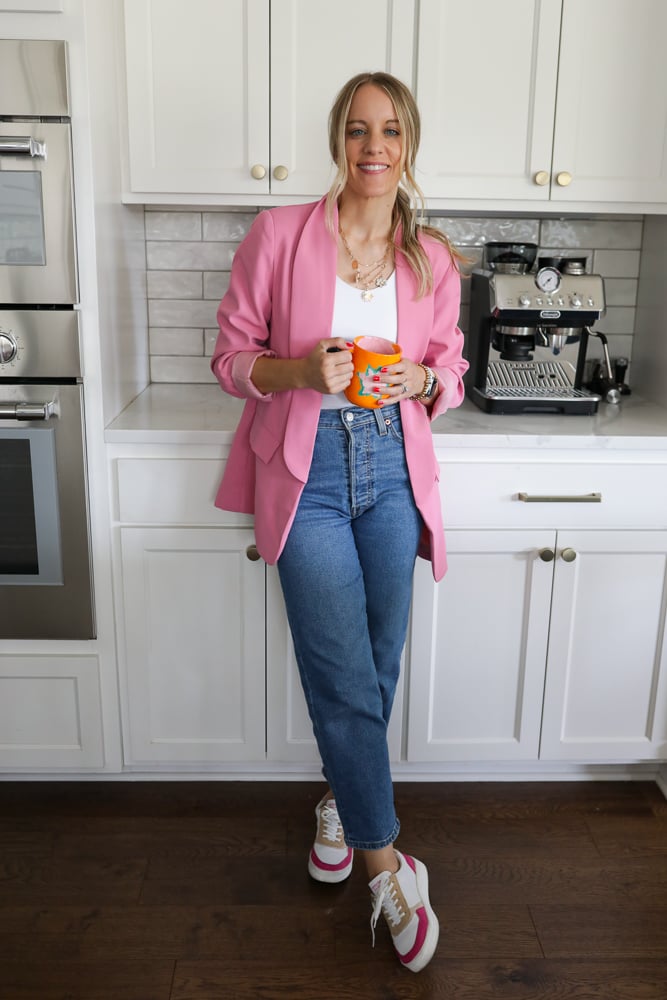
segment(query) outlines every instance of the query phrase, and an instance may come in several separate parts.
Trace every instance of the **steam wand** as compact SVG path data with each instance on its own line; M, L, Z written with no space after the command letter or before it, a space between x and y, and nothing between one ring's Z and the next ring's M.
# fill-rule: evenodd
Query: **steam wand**
M606 377L600 376L602 374L596 373L589 387L603 396L606 402L613 404L619 404L621 400L621 392L618 387L612 370L608 347L608 340L605 334L601 332L591 330L589 327L585 327L586 334L599 338L602 346L606 370Z

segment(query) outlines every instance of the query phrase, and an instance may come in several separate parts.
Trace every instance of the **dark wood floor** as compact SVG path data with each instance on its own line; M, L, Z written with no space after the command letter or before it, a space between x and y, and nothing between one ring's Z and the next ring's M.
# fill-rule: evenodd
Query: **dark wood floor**
M667 1000L667 803L651 783L396 784L402 832L399 844L425 861L430 869L432 903L441 921L440 945L431 966L417 976L398 967L386 927L378 925L377 945L371 950L368 892L361 863L343 886L318 886L307 875L306 860L313 833L313 808L323 786L310 783L213 783L0 783L0 999L11 1000L391 1000L432 997L453 1000Z

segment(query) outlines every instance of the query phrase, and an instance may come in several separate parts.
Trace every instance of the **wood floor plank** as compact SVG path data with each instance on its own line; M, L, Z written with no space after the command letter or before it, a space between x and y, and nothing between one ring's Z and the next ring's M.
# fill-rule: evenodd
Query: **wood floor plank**
M398 845L428 864L431 900L441 924L441 938L434 961L417 977L399 967L386 926L380 921L375 949L371 949L369 891L361 857L345 884L325 887L308 878L306 863L314 828L314 806L323 792L322 782L0 782L0 1000L312 1000L646 1000L667 1000L667 804L655 785L646 782L464 783L397 783L395 801L403 825Z
M50 959L47 965L41 956L36 956L32 962L8 962L0 959L0 996L5 1000L170 1000L174 970L174 962L152 962L118 963L111 960L98 963L72 962Z
M595 906L583 901L579 906L549 905L530 906L530 910L545 956L555 958L582 958L586 956L607 956L633 958L642 957L660 959L667 959L667 901L663 907L634 905L630 906ZM667 980L664 990L667 996Z

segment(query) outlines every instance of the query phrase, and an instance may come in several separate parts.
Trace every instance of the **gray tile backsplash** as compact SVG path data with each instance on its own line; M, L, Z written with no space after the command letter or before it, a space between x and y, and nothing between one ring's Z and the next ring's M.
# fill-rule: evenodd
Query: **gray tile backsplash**
M216 341L216 308L228 285L230 267L237 246L247 232L256 214L255 210L156 209L146 207L145 213L149 346L153 382L213 382L209 361ZM605 278L607 312L595 327L608 335L611 357L631 357L643 224L643 217L567 218L458 217L432 216L430 222L443 230L472 260L466 271L480 264L485 242L496 240L513 240L538 243L544 253L587 255L589 268ZM469 294L468 283L464 278L462 288L461 328L467 330ZM589 354L594 357L599 345L592 340Z

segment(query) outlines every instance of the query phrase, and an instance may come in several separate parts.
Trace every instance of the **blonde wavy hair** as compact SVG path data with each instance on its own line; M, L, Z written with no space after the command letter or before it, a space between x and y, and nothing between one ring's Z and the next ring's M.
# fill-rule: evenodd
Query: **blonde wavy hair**
M399 79L385 72L364 72L353 77L341 88L330 111L328 127L330 152L337 169L336 176L326 196L326 211L327 223L333 235L337 238L334 222L334 210L348 181L348 168L345 152L346 129L351 103L358 88L365 84L372 84L382 89L391 99L396 112L402 139L403 171L393 209L390 239L402 254L415 275L418 285L417 298L431 292L433 285L433 275L429 259L419 239L419 235L427 235L446 246L456 267L468 259L451 244L445 233L424 223L425 201L424 196L414 177L415 162L420 139L421 124L419 111L412 93ZM401 227L401 243L397 245L394 238Z

